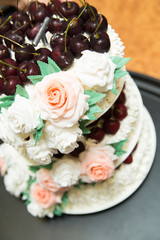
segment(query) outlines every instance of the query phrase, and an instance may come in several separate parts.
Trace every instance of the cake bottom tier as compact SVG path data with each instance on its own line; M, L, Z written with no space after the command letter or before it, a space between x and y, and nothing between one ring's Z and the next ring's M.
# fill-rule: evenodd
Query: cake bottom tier
M142 130L140 136L137 147L133 154L133 162L130 164L121 164L117 169L113 177L109 179L102 183L98 183L94 186L90 185L81 187L81 190L74 188L69 192L68 199L68 204L64 207L64 212L68 214L88 214L98 212L112 207L120 203L125 200L130 196L138 189L145 179L150 170L153 163L156 149L156 137L155 128L151 117L146 108L143 108L144 117Z
M80 185L78 189L74 187L69 190L67 196L67 204L64 205L62 211L63 213L72 214L88 214L98 212L112 207L120 203L126 199L135 192L145 179L151 167L154 160L155 153L156 147L156 137L154 125L152 121L151 117L147 110L143 106L143 114L144 118L143 120L142 129L138 143L136 149L133 153L133 159L132 163L128 164L122 163L115 171L114 176L102 183ZM16 197L20 197L22 192L25 187L26 180L25 179L24 171L22 172L21 176L16 174L16 164L14 170L13 168L12 174L12 178L13 182L9 185L7 182L7 178L4 177L4 183L7 191L16 196ZM19 158L19 154L14 148L7 144L2 144L0 147L1 157L8 162L12 155L14 155L14 158ZM27 209L32 215L40 217L46 217L44 216L53 217L54 209L50 208L46 210L39 209L35 209L33 204L28 204ZM28 165L25 165L26 161L23 162L23 158L21 158L21 165L23 165L23 170L28 171ZM13 186L14 179L18 185Z

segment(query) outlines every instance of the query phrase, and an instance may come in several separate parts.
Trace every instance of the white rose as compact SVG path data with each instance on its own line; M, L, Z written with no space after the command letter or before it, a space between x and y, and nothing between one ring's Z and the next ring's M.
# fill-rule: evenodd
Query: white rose
M26 133L30 132L38 126L39 122L39 113L34 110L36 109L33 109L33 105L30 100L25 98L18 95L16 95L14 103L9 108L7 112L7 118L8 124L11 130L16 133Z
M30 176L28 170L28 168L26 168L26 170L19 165L15 164L15 165L10 166L7 172L7 173L4 178L4 183L7 191L9 191L9 192L17 197L19 197L21 193L25 191L27 187L27 181L28 181Z
M51 207L52 208L43 209L39 204L34 201L33 202L31 201L32 202L28 204L27 207L28 212L34 216L34 217L38 217L42 218L46 216L50 218L53 218L54 214L53 213L55 206Z
M51 175L53 179L53 181L58 185L56 186L63 187L69 187L77 183L80 175L80 163L72 159L65 156L63 159L57 161L57 162L53 164L53 167L51 171Z
M82 132L80 128L76 125L70 128L62 128L64 129L55 126L51 124L47 123L44 129L46 141L49 148L52 148L57 149L62 153L67 154L71 152L77 147L78 147L77 141L79 140L82 135Z
M1 139L5 142L17 148L18 148L24 144L24 139L19 135L12 131L13 130L9 127L7 117L7 110L5 109L3 109L3 111L0 115L0 139Z
M93 89L100 92L106 92L107 90L111 90L113 86L114 73L116 65L112 62L107 53L99 53L92 51L86 50L81 53L83 54L81 58L77 60L75 60L73 68L71 69L79 79L83 85Z
M32 136L30 139L30 140L25 143L25 145L26 151L29 157L30 158L39 163L45 165L45 164L49 164L51 161L51 157L58 152L57 151L57 150L49 148L44 138L42 136L41 138L37 143L35 146L35 142Z

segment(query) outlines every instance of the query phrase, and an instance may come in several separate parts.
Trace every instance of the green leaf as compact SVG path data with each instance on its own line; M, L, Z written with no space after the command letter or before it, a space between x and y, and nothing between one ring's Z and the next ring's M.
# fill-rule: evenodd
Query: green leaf
M27 187L26 191L22 192L23 195L26 196L26 200L25 205L28 205L30 202L30 197L29 190L31 185L36 181L36 177L34 178L33 178L30 176L29 180L27 182Z
M31 185L35 182L36 182L36 177L32 178L31 176L27 182L27 190L29 190Z
M121 68L122 67L130 61L130 58L126 58L117 56L112 56L114 57L111 57L112 62L115 64L116 64L116 69Z
M58 216L62 216L63 208L61 204L57 204L54 210L54 215Z
M113 87L110 91L114 94L117 95L116 85L116 81L115 76L113 82Z
M10 95L8 96L7 96L0 98L0 102L3 102L1 103L0 104L0 108L4 108L7 109L13 104L15 97L15 95Z
M122 149L124 145L128 140L126 138L125 140L119 141L120 142L110 144L115 150L115 155L117 155L119 157L125 153L127 152L122 150Z
M14 101L5 101L7 102L0 103L0 107L3 108L7 109L12 105Z
M90 121L88 120L83 120L79 121L79 126L83 133L84 134L88 134L92 132L86 127L86 124Z
M13 101L14 101L15 97L14 95L10 95L0 98L0 102Z
M51 170L53 165L56 161L54 159L52 162L46 165L30 166L29 165L29 170L33 172L34 173L35 173L42 168L49 170Z
M97 119L95 115L93 114L98 113L100 113L104 111L99 107L97 105L93 105L89 107L89 109L85 114L89 119L87 120L96 120Z
M65 207L67 205L68 201L68 192L65 192L62 198L62 203Z
M105 94L99 93L95 91L89 90L85 90L84 92L85 94L90 96L90 97L87 101L89 105L90 106L91 106L100 101L107 95Z
M16 91L15 96L17 94L21 96L22 97L29 99L29 96L27 92L22 86L18 85L16 87Z
M61 70L57 64L49 57L48 58L48 74L57 73L55 72L60 72Z
M34 134L33 135L35 142L35 147L37 143L41 138L42 134L44 125L43 121L40 117L40 123L37 127Z
M47 75L48 75L48 64L44 62L38 60L37 63L40 69L41 73L41 74L43 77Z
M43 79L43 76L41 75L30 75L32 76L27 76L28 79L35 85Z
M128 74L128 72L126 71L124 71L120 69L116 69L114 75L115 79L118 79Z

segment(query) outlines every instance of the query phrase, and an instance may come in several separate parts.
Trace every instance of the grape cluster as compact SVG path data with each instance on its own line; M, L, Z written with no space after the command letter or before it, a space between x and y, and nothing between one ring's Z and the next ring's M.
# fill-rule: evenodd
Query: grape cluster
M90 138L96 140L97 142L101 142L106 134L112 134L110 135L116 134L120 127L120 121L122 121L127 115L127 108L125 105L126 99L124 91L122 91L115 103L104 115L96 121L90 125L90 127L91 133L87 135L87 138Z
M8 95L14 94L16 89L17 84L23 85L30 80L26 77L29 75L37 75L41 73L37 64L37 60L47 62L47 58L50 57L57 63L62 70L66 70L72 65L74 58L79 58L82 54L82 50L93 50L101 53L108 52L110 47L110 40L108 34L106 33L108 26L107 19L102 15L98 14L96 8L84 2L83 6L81 7L75 2L66 1L61 3L59 0L56 0L55 3L48 3L48 5L34 1L29 5L27 11L21 11L19 10L15 12L7 19L0 17L0 77L0 93L4 93ZM50 41L51 51L46 48L41 48L36 50L32 44L25 44L25 36L31 41L33 41L37 34L44 20L48 16L50 17L50 21L46 30L53 34ZM15 56L15 61L13 60L13 56Z

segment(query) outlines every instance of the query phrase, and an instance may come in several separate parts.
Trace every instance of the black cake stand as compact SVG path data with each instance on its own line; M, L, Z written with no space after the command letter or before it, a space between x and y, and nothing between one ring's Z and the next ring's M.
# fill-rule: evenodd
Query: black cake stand
M157 149L154 163L149 174L141 186L133 195L123 202L112 208L95 214L77 216L66 215L52 219L41 219L31 216L26 209L23 202L12 196L5 190L2 177L0 180L0 240L82 240L160 240L160 80L154 79L150 77L136 73L130 72L131 75L137 84L141 92L143 98L144 104L151 115L156 128L157 138Z

